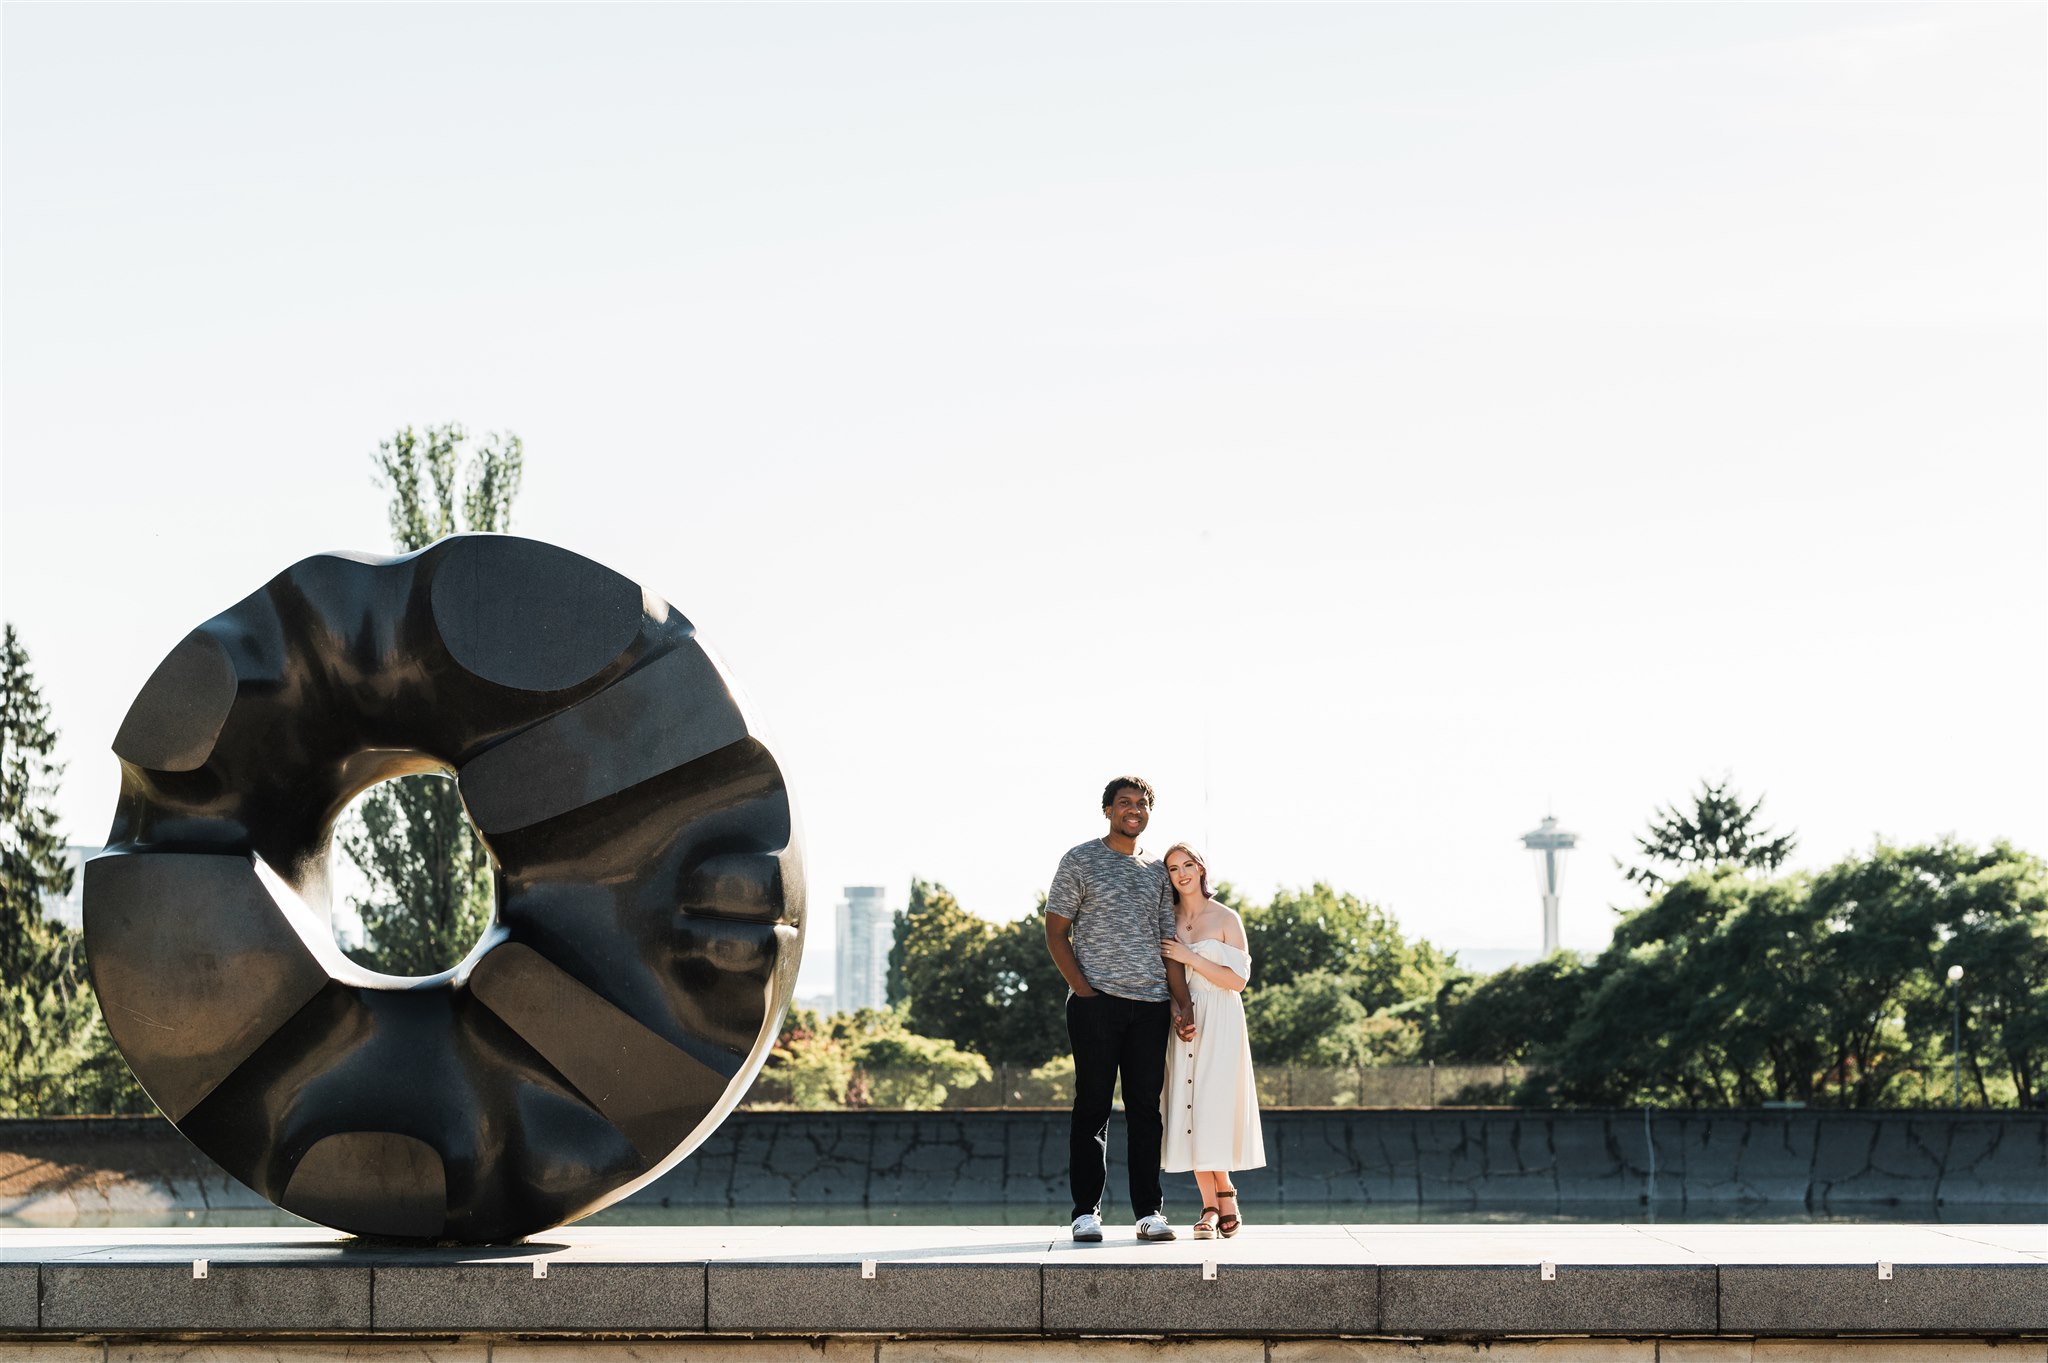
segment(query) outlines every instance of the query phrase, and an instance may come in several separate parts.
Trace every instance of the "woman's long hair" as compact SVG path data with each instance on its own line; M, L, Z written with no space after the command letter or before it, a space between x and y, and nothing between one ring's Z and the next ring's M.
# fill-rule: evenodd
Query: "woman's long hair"
M1162 860L1162 864L1169 859L1175 851L1185 852L1200 868L1200 889L1204 902L1211 897L1206 860L1191 844L1183 841L1175 843L1168 848ZM1181 900L1181 895L1177 887L1173 886L1169 875L1169 886L1172 890L1174 902L1178 905Z

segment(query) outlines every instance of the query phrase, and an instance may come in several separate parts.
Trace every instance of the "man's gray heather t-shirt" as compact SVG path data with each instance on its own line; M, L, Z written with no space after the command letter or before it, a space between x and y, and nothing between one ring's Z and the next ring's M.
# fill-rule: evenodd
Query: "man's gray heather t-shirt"
M1072 920L1071 942L1083 975L1095 990L1133 1000L1167 1000L1169 996L1160 942L1175 934L1173 903L1163 864L1141 850L1131 857L1113 851L1099 838L1071 849L1062 858L1047 896L1046 912Z

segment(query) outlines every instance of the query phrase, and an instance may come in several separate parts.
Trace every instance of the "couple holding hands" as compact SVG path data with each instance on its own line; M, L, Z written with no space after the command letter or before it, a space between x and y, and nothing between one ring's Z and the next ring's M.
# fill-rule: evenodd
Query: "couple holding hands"
M1171 1241L1177 1236L1161 1210L1160 1172L1193 1171L1203 1201L1193 1238L1229 1237L1242 1225L1231 1171L1263 1167L1265 1159L1241 993L1249 979L1250 963L1243 923L1233 910L1211 897L1207 865L1188 843L1176 843L1158 860L1137 844L1149 821L1155 791L1139 777L1120 776L1102 792L1108 834L1067 851L1049 888L1045 909L1047 947L1070 989L1065 1011L1076 1072L1070 1142L1074 1240L1102 1241L1100 1206L1107 1174L1107 1128L1117 1083L1121 1079L1128 1137L1130 1196L1140 1241Z

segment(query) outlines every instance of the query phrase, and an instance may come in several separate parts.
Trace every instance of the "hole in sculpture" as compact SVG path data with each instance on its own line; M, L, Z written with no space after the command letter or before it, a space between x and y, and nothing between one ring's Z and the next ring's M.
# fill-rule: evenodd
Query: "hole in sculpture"
M490 855L464 808L456 782L443 772L400 776L367 788L346 808L335 826L335 937L350 960L388 975L417 977L437 974L458 964L496 920L495 874Z

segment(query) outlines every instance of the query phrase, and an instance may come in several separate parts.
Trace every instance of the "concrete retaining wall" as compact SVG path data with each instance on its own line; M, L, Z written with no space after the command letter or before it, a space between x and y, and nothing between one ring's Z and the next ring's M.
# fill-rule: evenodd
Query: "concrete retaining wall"
M1662 1211L1725 1208L1755 1215L1898 1210L1932 1216L1942 1207L2048 1205L2048 1113L1762 1111L1439 1111L1282 1111L1265 1114L1269 1169L1244 1176L1249 1195L1298 1219L1355 1219L1363 1208L1566 1210L1651 1205ZM1067 1198L1067 1117L1063 1111L920 1112L916 1113L742 1113L732 1117L691 1159L635 1196L637 1204L681 1207L1060 1206ZM0 1121L0 1214L39 1217L155 1210L261 1208L267 1205L218 1170L159 1118L89 1118ZM1111 1208L1121 1200L1121 1120L1111 1126Z
M2048 1114L1768 1111L1522 1111L1279 1111L1264 1115L1269 1168L1244 1177L1256 1200L1304 1215L1376 1206L1522 1209L1597 1204L1839 1210L2017 1203L2048 1207ZM641 1193L640 1199L690 1206L940 1203L1057 1204L1067 1197L1067 1114L1011 1111L898 1114L759 1113L736 1116L692 1159ZM1112 1204L1122 1186L1120 1119L1111 1130Z
M619 1339L600 1334L590 1336L433 1338L416 1343L289 1339L214 1341L120 1340L40 1341L28 1346L33 1363L236 1363L334 1363L337 1358L403 1363L556 1363L587 1359L591 1363L923 1363L1442 1363L1447 1357L1465 1363L2048 1363L2048 1344L2038 1339L1988 1338L1826 1338L1606 1339L1526 1337L1441 1341L1273 1338L1214 1339L1174 1335L1153 1339L821 1336L803 1340L781 1338Z

